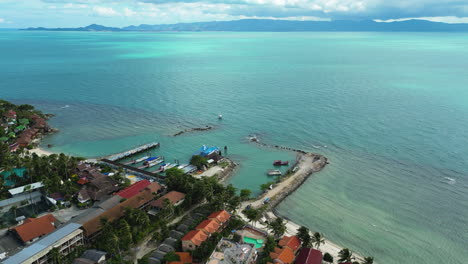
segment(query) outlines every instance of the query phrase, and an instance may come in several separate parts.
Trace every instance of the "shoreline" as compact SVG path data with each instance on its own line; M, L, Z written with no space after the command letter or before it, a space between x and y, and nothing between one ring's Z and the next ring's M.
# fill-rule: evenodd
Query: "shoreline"
M298 227L302 226L292 221L286 216L284 217L277 212L276 207L287 197L295 191L313 174L320 171L328 164L328 160L326 157L319 154L310 153L300 150L278 146L271 146L277 148L291 150L298 153L296 163L290 168L299 168L294 172L288 171L289 173L282 177L279 182L275 183L272 188L252 199L242 203L241 208L244 208L249 205L253 208L259 208L264 206L264 200L269 197L269 201L266 205L267 209L265 212L266 219L271 220L278 217L285 219L287 229L284 235L296 235ZM320 250L324 253L328 253L333 256L334 263L337 263L338 257L338 253L344 248L336 244L325 238L326 243L320 246ZM363 257L356 253L354 253L355 260L363 261ZM258 223L263 229L268 230L265 224L261 223ZM270 145L254 141L260 145L270 147ZM248 219L242 214L240 214L242 218L248 222Z
M39 156L48 156L54 154L53 152L45 150L44 149L39 147L36 147L27 151L32 154L34 153Z

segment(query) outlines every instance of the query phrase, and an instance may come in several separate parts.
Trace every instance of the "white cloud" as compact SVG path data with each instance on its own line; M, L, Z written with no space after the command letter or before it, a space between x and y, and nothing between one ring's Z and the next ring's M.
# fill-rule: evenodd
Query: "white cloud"
M7 21L3 18L0 18L0 23L5 23Z
M97 7L93 7L93 11L98 15L103 16L116 16L120 15L120 13L116 11L112 8L111 7L107 7L95 6Z
M68 8L79 9L87 8L89 7L85 4L78 4L68 3L64 5L64 8Z
M394 22L412 20L424 20L436 22L451 23L451 24L456 23L468 23L468 17L445 16L444 16L441 16L437 17L417 17L405 18L393 19L383 20L377 19L374 21L379 22Z
M138 13L128 8L124 8L124 15L128 17L129 17L133 16L137 14Z

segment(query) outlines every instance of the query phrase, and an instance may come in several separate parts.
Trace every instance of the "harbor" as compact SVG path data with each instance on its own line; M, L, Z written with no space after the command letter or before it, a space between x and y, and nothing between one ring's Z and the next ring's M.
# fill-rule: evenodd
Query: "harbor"
M105 159L112 161L117 161L131 156L151 149L160 147L160 143L158 142L153 142L143 145L142 145L133 149L115 154L105 157Z

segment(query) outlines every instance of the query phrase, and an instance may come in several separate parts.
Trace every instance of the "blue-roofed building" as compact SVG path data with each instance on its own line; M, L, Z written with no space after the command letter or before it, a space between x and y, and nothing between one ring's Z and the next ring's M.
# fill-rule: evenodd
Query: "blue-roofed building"
M18 177L23 178L25 177L26 168L15 168L11 171L4 171L0 173L3 177L4 182L4 186L9 187L11 187L15 185L17 183L11 178L13 177L10 177L12 173L15 173Z
M1 263L6 264L40 264L49 263L50 252L53 248L57 248L62 255L67 255L76 247L84 244L83 230L81 228L81 224L74 223L70 223L58 229L12 256Z
M204 157L206 157L214 153L220 153L220 149L219 148L214 146L210 147L208 147L205 145L204 145L193 155L198 155Z

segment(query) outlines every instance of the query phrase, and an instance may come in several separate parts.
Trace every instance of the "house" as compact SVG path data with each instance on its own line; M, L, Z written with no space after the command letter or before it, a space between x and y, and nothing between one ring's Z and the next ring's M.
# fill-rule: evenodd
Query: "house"
M196 230L200 230L204 231L207 235L210 235L216 232L220 229L221 226L220 225L216 220L212 219L207 219L202 222L196 227L195 228Z
M284 236L278 243L278 244L281 248L288 247L294 252L295 252L301 247L301 243L300 239L296 236Z
M257 258L258 254L256 249L253 245L249 244L239 244L223 238L218 243L215 249L206 263L209 264L254 264Z
M4 112L4 116L7 120L8 121L16 121L17 115L15 111L11 110L7 111L5 114Z
M21 194L11 198L3 200L0 201L0 213L2 213L6 212L15 206L18 208L26 206L32 203L36 203L42 200L42 194L38 191L34 191L36 192Z
M82 187L78 194L78 201L82 203L86 202L90 200L97 201L101 200L108 195L118 190L119 186L117 182L108 176L102 174L98 172L92 173L90 177L85 179L90 181Z
M180 192L175 191L171 191L161 197L155 201L151 203L151 206L157 209L163 209L164 207L164 202L167 198L172 205L177 206L181 204L184 200L185 198L185 194Z
M208 235L202 230L193 230L189 232L181 239L182 243L182 247L183 251L192 251L199 247L202 243L208 239Z
M83 231L80 224L70 223L58 229L39 240L3 261L3 264L16 264L20 263L25 264L36 264L51 263L51 250L57 248L61 255L65 256L72 252L76 247L84 245Z
M323 258L322 253L321 251L309 248L302 248L299 252L298 256L296 258L295 263L298 264L322 264L322 260Z
M91 250L87 250L80 256L81 257L74 260L73 264L98 264L105 263L107 253L103 251L101 251L94 249L89 249Z
M128 199L134 196L143 190L148 186L152 183L151 182L147 180L142 180L137 182L122 190L115 194L116 195L120 196L120 197ZM157 192L162 189L161 185L157 184L159 183L154 183L154 187L155 186L157 190L155 191Z
M270 256L274 263L285 264L291 264L294 262L295 256L294 252L288 247L280 248L276 247L273 252L270 253Z
M32 143L38 132L38 129L31 129L31 128L23 131L19 136L16 141L19 145L21 147L26 147Z
M167 262L167 264L191 264L193 261L191 254L188 252L175 252L176 255L178 255L180 260L179 261L175 261Z
M39 218L29 218L24 221L24 223L12 229L12 230L18 237L22 242L26 244L36 240L43 236L48 234L52 232L56 229L55 225L56 219L52 214L48 214Z
M227 211L223 210L216 212L214 212L208 216L208 219L212 219L216 220L219 224L223 226L224 225L227 223L231 216Z

